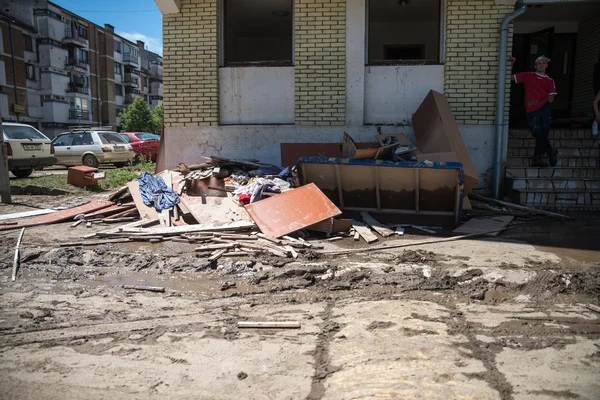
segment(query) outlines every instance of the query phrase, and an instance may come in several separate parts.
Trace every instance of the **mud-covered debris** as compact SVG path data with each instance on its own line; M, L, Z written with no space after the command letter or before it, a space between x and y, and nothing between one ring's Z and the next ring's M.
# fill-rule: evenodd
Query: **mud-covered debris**
M398 257L398 261L402 263L432 264L434 264L440 261L444 261L442 257L432 252L420 250L406 250Z
M244 372L240 372L237 374L237 378L240 380L243 380L247 378L248 376L249 375Z
M380 329L386 329L395 326L396 324L390 321L372 321L366 328L366 330L371 331L377 330Z
M237 283L228 281L223 283L220 289L221 291L225 291L231 288L235 288Z

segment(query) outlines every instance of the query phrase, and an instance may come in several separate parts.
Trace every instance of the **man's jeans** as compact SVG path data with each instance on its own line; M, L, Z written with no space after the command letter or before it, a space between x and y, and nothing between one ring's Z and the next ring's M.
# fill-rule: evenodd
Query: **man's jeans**
M541 158L546 153L550 154L552 148L549 142L549 134L551 117L550 104L547 103L536 111L526 113L526 116L530 132L536 140L534 156Z

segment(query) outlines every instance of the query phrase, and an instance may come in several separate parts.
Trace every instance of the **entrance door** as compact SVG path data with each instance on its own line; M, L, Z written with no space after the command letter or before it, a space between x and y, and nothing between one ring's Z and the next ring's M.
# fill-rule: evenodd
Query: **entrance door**
M530 72L534 70L535 59L541 55L545 55L552 59L552 54L554 34L554 27L529 34L515 34L513 38L513 51L512 55L517 59L513 67L513 74L521 72ZM511 85L511 91L509 121L510 127L515 128L524 128L527 126L525 116L524 93L523 85ZM552 77L550 68L547 72Z

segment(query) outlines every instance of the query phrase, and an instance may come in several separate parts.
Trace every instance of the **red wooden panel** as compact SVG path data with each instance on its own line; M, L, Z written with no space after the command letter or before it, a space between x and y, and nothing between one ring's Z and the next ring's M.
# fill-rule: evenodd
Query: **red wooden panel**
M14 220L10 222L17 222L17 224L4 227L0 227L0 231L5 230L49 224L60 222L71 219L80 214L84 214L91 213L98 210L112 206L114 203L109 201L95 200L81 206L59 211L49 214Z
M341 211L312 183L296 189L256 202L245 207L254 221L265 235L273 237L280 237L341 214Z

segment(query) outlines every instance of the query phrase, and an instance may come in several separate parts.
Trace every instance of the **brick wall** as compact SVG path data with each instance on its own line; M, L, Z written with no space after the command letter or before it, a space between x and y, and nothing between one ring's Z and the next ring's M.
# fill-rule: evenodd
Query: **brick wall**
M346 83L345 60L345 36L346 0L295 0L295 119L297 125L345 125L345 87Z
M513 6L507 5L495 5L495 0L447 0L445 76L445 92L458 124L483 124L487 125L495 123L495 109L497 81L497 56L499 48L499 28L504 18L513 11ZM508 119L508 110L510 88L509 73L507 73L506 119ZM512 24L509 33L509 54L512 47ZM506 71L511 71L509 66Z
M591 113L594 96L593 89L593 82L594 64L599 62L600 46L600 14L597 14L579 22L577 39L574 86L573 96L572 113L573 116L578 116L584 113L586 114Z
M166 127L183 126L196 126L217 125L219 120L218 59L218 0L181 0L181 13L163 15L164 69L164 121Z

